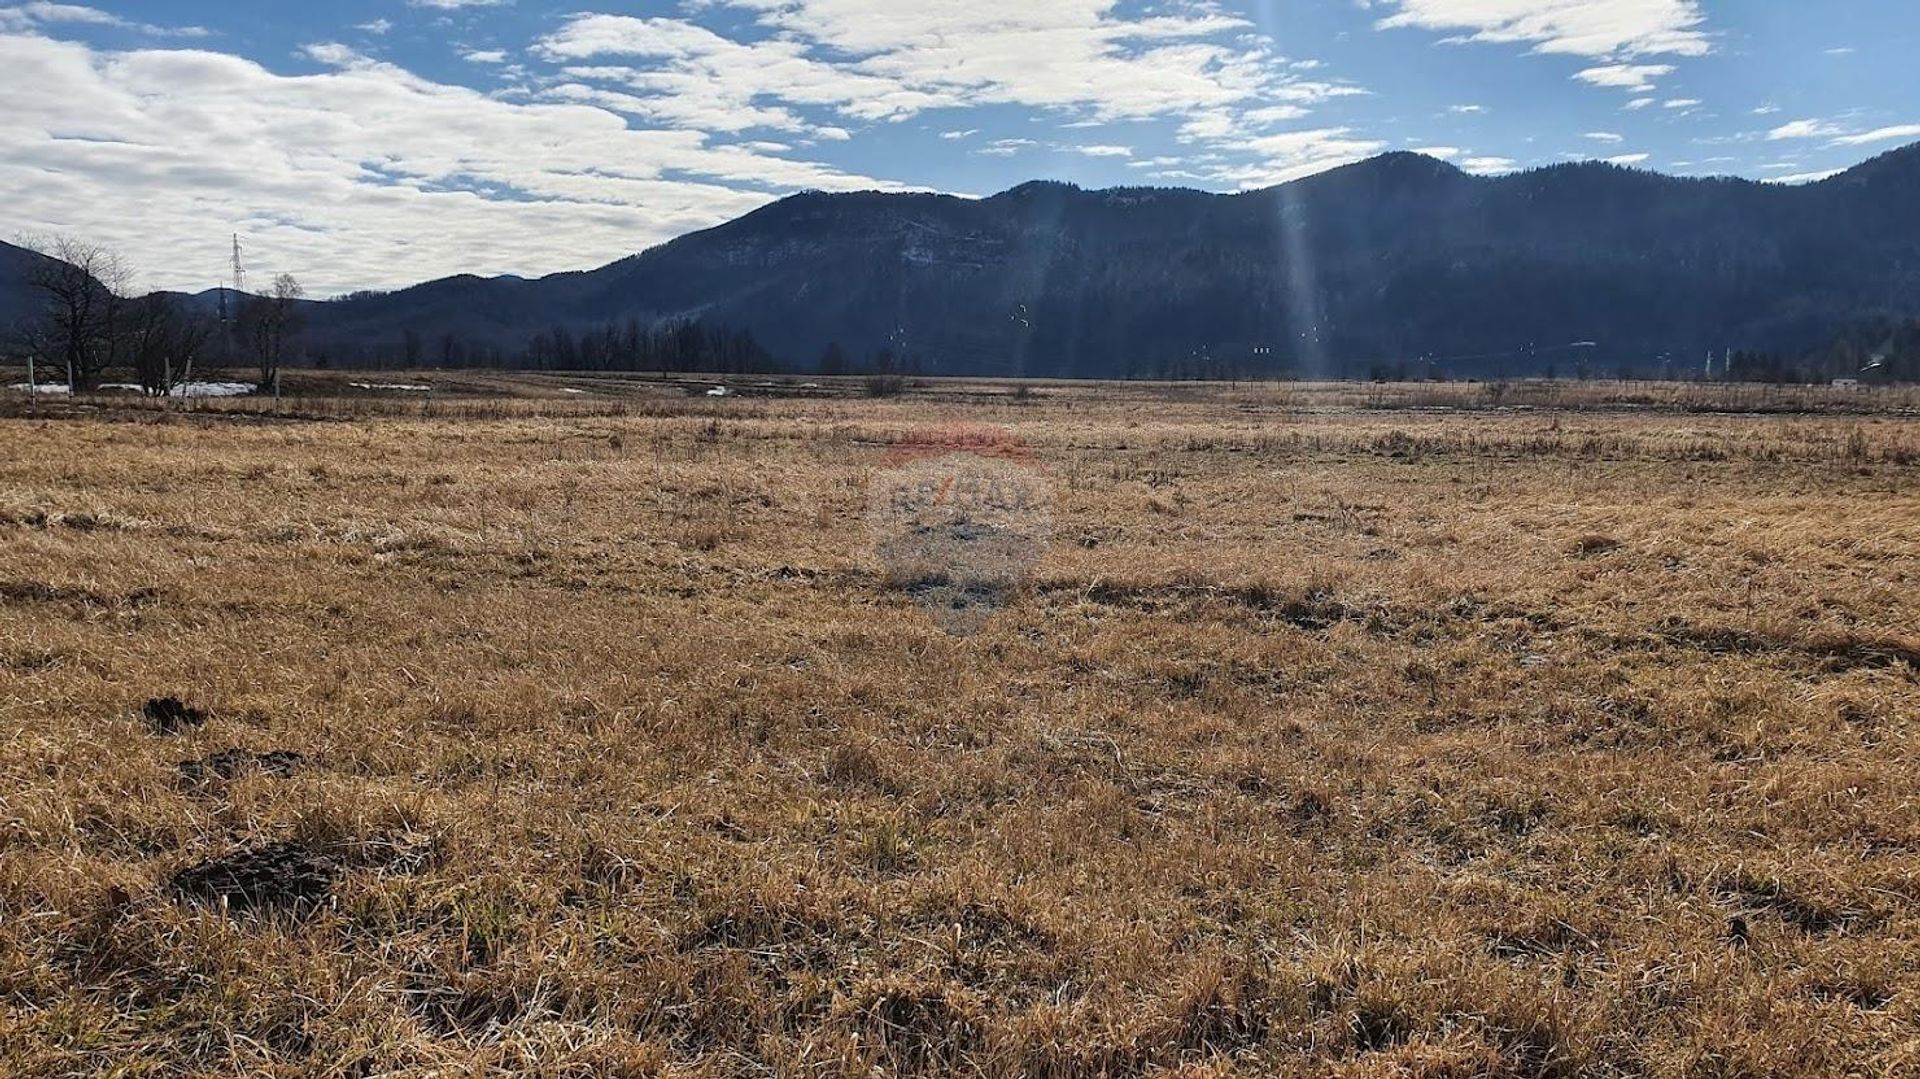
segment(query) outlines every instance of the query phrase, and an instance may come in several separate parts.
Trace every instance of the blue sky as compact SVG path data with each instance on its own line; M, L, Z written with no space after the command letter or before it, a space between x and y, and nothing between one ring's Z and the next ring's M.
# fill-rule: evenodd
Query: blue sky
M628 4L572 0L382 0L240 5L187 0L0 3L0 237L75 233L120 247L150 287L205 288L219 282L230 233L241 233L256 273L295 272L317 293L402 285L455 272L538 274L597 265L801 189L926 189L983 196L1038 176L1097 186L1159 184L1228 191L1274 184L1389 150L1418 149L1484 174L1592 157L1668 172L1803 183L1920 137L1920 7L1911 0L980 0L691 0Z

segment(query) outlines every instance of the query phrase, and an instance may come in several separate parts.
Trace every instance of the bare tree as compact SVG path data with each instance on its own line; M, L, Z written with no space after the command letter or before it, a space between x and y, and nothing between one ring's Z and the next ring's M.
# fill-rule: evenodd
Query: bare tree
M150 396L165 396L171 393L174 385L170 363L170 349L168 341L174 316L173 306L165 295L153 294L130 302L127 320L131 354L135 375L144 392Z
M196 366L206 357L214 337L215 321L203 312L195 311L165 295L155 294L131 302L128 319L131 360L137 380L146 394L157 397L168 396L194 379Z
M303 316L299 304L306 294L292 274L281 274L275 278L269 295L247 298L240 315L243 335L256 352L260 374L260 385L264 389L272 385L285 359L289 346L302 330Z
M30 283L44 301L41 323L36 333L44 358L63 368L69 388L76 393L96 388L103 373L123 359L128 302L125 297L132 275L118 254L101 245L64 236L28 245L46 257L31 270Z

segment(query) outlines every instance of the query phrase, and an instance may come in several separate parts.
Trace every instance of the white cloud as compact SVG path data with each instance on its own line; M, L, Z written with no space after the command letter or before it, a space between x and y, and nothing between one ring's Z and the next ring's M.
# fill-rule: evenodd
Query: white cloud
M739 215L785 192L808 188L839 190L902 187L752 146L718 144L699 131L636 127L608 110L579 104L514 102L435 82L328 43L308 50L334 67L315 76L283 77L239 57L194 50L97 51L78 43L0 34L0 191L0 234L70 231L113 245L150 272L149 286L199 289L219 280L227 232L241 232L264 269L295 271L316 293L401 284L455 272L542 274L611 260L656 242Z
M1833 141L1835 145L1852 146L1867 145L1880 142L1901 141L1920 139L1920 123L1884 127L1865 132L1837 136Z
M104 26L133 31L151 36L176 37L203 37L209 34L205 28L195 26L169 27L132 21L106 11L82 5L47 2L34 2L20 5L0 6L0 32L20 32L51 24L72 24Z
M1512 172L1517 169L1517 162L1509 158L1492 156L1466 158L1458 164L1466 172L1477 175L1498 175Z
M960 140L969 138L979 133L979 128L970 128L968 129L948 130L940 133L941 138L947 140Z
M507 60L508 55L505 50L497 49L471 49L461 53L463 59L472 63L488 65L497 65L504 64Z
M1585 137L1590 140L1608 143L1618 143L1624 141L1624 136L1616 133L1600 131L1586 132Z
M1223 184L1272 173L1261 139L1339 99L1364 94L1364 89L1335 79L1303 77L1318 64L1286 60L1245 21L1200 3L1157 14L1118 14L1114 0L988 0L937 6L878 0L702 0L748 11L769 35L740 41L684 19L575 15L535 45L536 54L564 66L565 80L542 91L551 98L589 102L664 124L736 133L756 128L806 132L822 110L869 125L905 119L929 111L1007 104L1065 115L1064 127L1092 127L1133 120L1176 120L1180 139L1239 155ZM1002 156L1018 152L1027 142L1003 139L976 152Z
M1774 128L1767 133L1767 139L1773 141L1793 139L1822 138L1846 135L1844 129L1830 121L1815 119L1803 119L1789 122Z
M1476 104L1456 104L1448 107L1448 112L1457 115L1464 115L1481 114L1488 111L1484 105Z
M1382 28L1414 27L1443 32L1465 32L1466 41L1531 44L1535 52L1601 58L1665 55L1695 57L1712 52L1712 40L1702 28L1707 18L1698 0L1380 0L1395 11L1377 23Z
M1205 109L1320 100L1357 90L1284 73L1267 43L1244 36L1245 22L1215 13L1121 19L1110 14L1111 0L1078 0L1049 4L995 0L933 7L878 0L734 0L733 5L753 10L775 36L742 43L685 20L604 15L577 15L538 45L548 58L575 63L639 57L648 63L631 69L581 68L580 78L615 78L672 112L675 100L698 99L739 105L763 100L826 107L862 121L897 119L932 109L996 104L1083 111L1101 119L1146 118Z
M1672 65L1660 64L1611 64L1586 68L1576 73L1573 78L1596 86L1620 88L1642 93L1653 89L1655 80L1672 73L1675 69Z
M1279 184L1365 159L1389 148L1384 142L1363 137L1348 128L1327 128L1284 132L1225 140L1214 145L1233 151L1237 160L1206 162L1197 171L1197 179L1249 189Z
M1425 146L1415 148L1413 152L1427 156L1443 159L1451 159L1461 156L1465 151L1461 147L1447 146Z
M1243 110L1238 113L1241 123L1252 129L1305 118L1311 114L1311 110L1301 105L1281 104Z
M1067 147L1071 151L1085 156L1096 157L1132 157L1133 151L1131 147L1117 145L1096 144L1092 145L1079 145Z
M1828 139L1831 146L1861 146L1876 143L1920 139L1920 124L1908 124L1888 126L1866 131L1850 131L1839 122L1825 119L1799 119L1776 127L1766 133L1768 141L1779 141L1801 139Z
M1606 163L1621 166L1637 166L1649 160L1650 155L1646 153L1632 153L1605 158Z
M1036 140L1024 138L1004 138L991 141L979 150L973 151L977 154L987 156L1011 156L1022 151L1039 145Z
M569 81L552 88L549 95L575 100L597 100L604 106L659 122L714 131L739 131L759 127L798 132L813 127L794 107L827 106L844 115L868 121L903 118L940 103L935 97L897 83L813 58L804 42L773 38L743 44L685 20L588 14L570 19L559 31L542 39L533 50L543 58L568 65L561 72ZM608 58L632 63L606 64Z
M1798 185L1822 181L1838 175L1846 171L1845 169L1831 169L1821 171L1800 173L1770 178L1762 181L1766 183L1784 185Z
M384 18L377 18L365 23L357 24L355 28L374 35L383 35L389 32L394 25L391 20Z
M1669 110L1681 110L1694 108L1704 103L1701 99L1691 98L1669 99L1662 103L1662 107Z
M1375 23L1381 30L1410 27L1452 33L1441 41L1448 44L1499 43L1530 45L1533 53L1573 56L1596 61L1572 77L1592 85L1623 88L1640 94L1651 90L1655 80L1674 71L1672 63L1633 63L1647 57L1700 58L1714 51L1701 0L1358 0L1361 6L1388 9L1392 12Z
M1641 97L1630 100L1623 106L1623 110L1628 111L1638 111L1652 106L1657 103L1657 99L1652 97Z

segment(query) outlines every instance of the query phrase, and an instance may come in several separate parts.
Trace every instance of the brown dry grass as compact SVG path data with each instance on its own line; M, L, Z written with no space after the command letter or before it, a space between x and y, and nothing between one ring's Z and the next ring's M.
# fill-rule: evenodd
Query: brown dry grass
M531 391L461 413L273 423L112 407L90 419L0 421L0 1068L9 1075L818 1074L1513 1076L1911 1074L1920 1067L1920 811L1914 672L1920 660L1920 423L1902 418L1383 410L1284 390L1051 387L1027 401L940 386L902 399L702 400L644 391L599 412ZM1058 495L1053 548L1015 604L974 637L948 637L885 579L865 532L866 483L895 443L952 419L1002 425L1027 443ZM343 868L317 909L227 913L178 901L166 884L176 869L251 842L300 842ZM304 753L304 768L189 783L176 764L232 747ZM206 726L170 738L149 733L140 703L169 693L210 709Z

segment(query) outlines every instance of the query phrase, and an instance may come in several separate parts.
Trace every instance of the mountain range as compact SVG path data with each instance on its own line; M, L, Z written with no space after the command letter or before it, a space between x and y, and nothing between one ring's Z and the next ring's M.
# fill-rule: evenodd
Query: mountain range
M1862 325L1920 317L1920 143L1816 183L1788 186L1728 178L1679 178L1589 161L1489 178L1411 152L1390 154L1279 186L1229 195L1160 187L1090 190L1038 180L981 200L934 194L803 193L591 271L535 278L463 276L306 306L308 352L346 367L461 357L514 363L536 336L574 338L687 319L749 332L772 355L797 368L813 364L832 343L859 361L884 349L925 373L1088 376L1245 372L1352 375L1387 364L1412 374L1530 374L1547 368L1694 372L1703 354L1735 349L1803 355ZM0 245L0 321L24 311L24 253Z
M45 257L33 251L0 242L0 329L32 316L38 309L40 302L31 285L35 269L48 261Z

